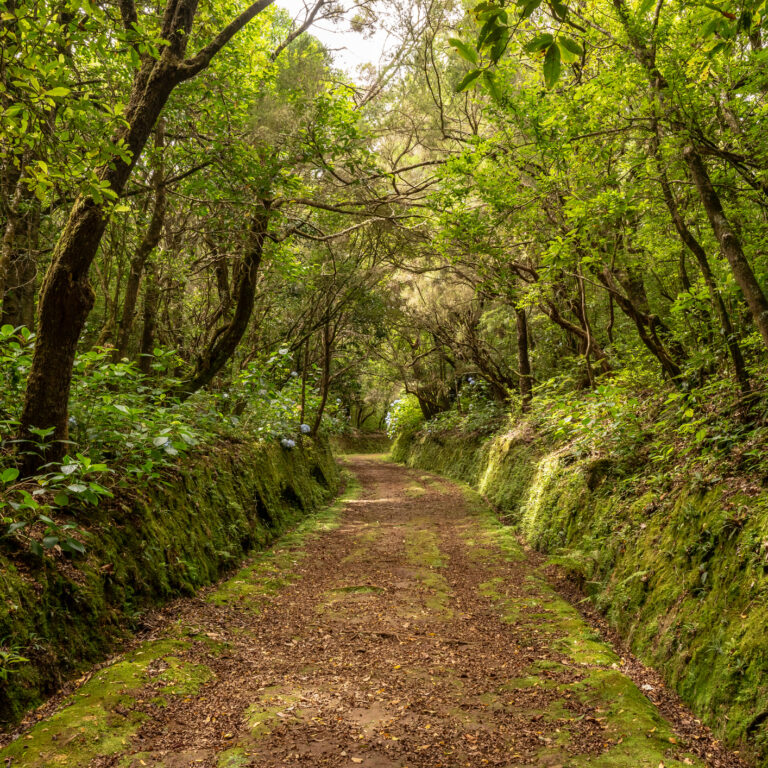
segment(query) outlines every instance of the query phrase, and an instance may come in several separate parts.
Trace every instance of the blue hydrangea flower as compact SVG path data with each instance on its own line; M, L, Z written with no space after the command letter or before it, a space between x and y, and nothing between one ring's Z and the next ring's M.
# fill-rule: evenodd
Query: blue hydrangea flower
M308 424L302 423L299 428L301 433L304 434L308 434L311 432L311 428Z
M296 444L294 440L286 438L282 438L280 442L282 447L289 450L295 448Z

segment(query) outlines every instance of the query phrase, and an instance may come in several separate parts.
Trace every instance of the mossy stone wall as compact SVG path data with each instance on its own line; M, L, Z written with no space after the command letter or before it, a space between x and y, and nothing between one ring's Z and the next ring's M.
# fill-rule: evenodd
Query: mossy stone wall
M727 742L756 752L761 766L768 766L768 493L753 497L692 482L664 496L645 491L640 479L620 473L610 459L576 457L567 448L553 449L521 435L509 434L482 440L453 436L416 435L398 439L392 451L396 460L463 481L483 493L532 546L546 552L578 578L589 595L644 661L656 667L699 715Z
M107 656L118 638L138 625L146 608L211 583L238 564L248 551L263 546L337 492L339 474L328 445L304 439L295 450L246 443L209 446L151 489L116 495L113 503L78 515L78 522L89 534L85 558L37 558L6 539L0 543L0 649L13 649L30 661L10 668L6 680L0 679L0 723L10 724L76 672Z

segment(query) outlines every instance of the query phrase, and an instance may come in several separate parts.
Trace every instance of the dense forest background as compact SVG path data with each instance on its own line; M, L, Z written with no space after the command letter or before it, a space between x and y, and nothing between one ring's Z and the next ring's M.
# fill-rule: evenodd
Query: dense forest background
M757 487L765 475L767 363L768 51L762 46L768 4L624 0L485 2L469 8L444 0L343 5L319 0L296 19L262 0L244 10L229 1L160 3L11 0L0 13L0 175L2 320L0 358L5 537L39 555L83 553L76 512L123 486L152 482L197 446L222 438L278 440L289 451L306 434L387 428L392 435L421 426L487 433L524 417L547 438L570 440L584 452L612 451L644 465L661 486L697 472L704 482L733 476ZM350 76L312 34L312 25L342 20L364 34L387 28L393 42L382 64Z

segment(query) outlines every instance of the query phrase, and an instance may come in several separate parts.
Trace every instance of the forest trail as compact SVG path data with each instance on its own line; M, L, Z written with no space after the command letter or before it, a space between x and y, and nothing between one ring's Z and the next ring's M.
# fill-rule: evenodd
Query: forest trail
M352 497L310 520L268 552L259 554L234 577L197 598L177 601L163 626L119 660L87 676L72 697L0 753L2 768L94 767L149 768L320 766L339 768L450 768L492 766L643 768L740 765L699 733L689 716L677 711L677 731L620 669L623 663L569 604L558 597L510 534L476 496L444 480L363 455L346 460L361 485Z

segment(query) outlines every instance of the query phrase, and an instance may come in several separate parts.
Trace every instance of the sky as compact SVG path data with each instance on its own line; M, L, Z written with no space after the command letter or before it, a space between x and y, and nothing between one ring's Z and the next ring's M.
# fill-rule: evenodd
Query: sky
M351 75L355 75L359 66L366 64L378 64L384 51L388 48L388 37L385 31L378 31L371 37L367 38L349 29L349 23L345 20L335 25L327 21L316 22L309 31L333 52L336 65L345 70ZM305 12L305 0L276 0L276 5L285 9L295 18L303 19Z

